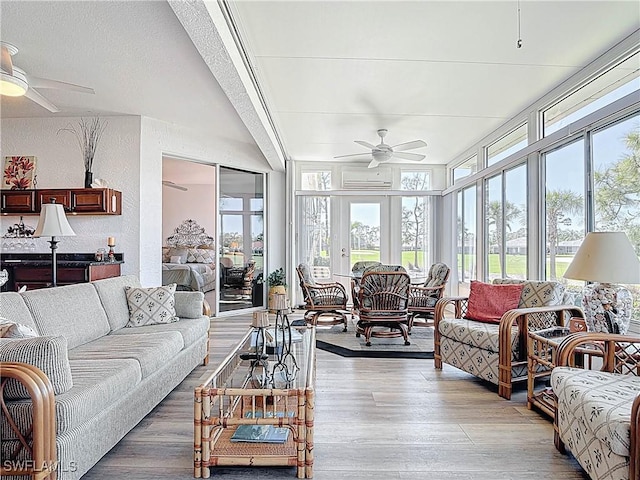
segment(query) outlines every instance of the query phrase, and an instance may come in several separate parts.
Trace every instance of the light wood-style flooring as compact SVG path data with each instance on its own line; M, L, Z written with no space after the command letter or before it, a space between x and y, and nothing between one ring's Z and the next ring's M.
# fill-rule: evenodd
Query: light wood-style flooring
M434 369L432 360L345 358L318 350L314 476L316 480L362 479L373 480L405 480L423 478L431 480L548 480L589 479L572 457L559 454L554 448L552 422L541 414L526 409L526 387L520 386L510 402L498 397L494 387L447 365L440 372ZM187 480L193 477L193 390L227 353L249 327L249 316L212 320L210 366L196 368L182 383L82 479ZM212 478L228 479L295 478L295 468L212 468Z

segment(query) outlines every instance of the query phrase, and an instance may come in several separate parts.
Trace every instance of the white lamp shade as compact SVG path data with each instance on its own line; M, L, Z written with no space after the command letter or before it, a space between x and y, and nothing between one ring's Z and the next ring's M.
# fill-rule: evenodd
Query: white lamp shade
M38 224L33 235L35 237L62 236L75 236L75 234L68 222L62 204L51 203L42 205Z
M640 283L640 262L625 232L589 232L585 238L564 275L565 278L603 283L610 283L635 284Z

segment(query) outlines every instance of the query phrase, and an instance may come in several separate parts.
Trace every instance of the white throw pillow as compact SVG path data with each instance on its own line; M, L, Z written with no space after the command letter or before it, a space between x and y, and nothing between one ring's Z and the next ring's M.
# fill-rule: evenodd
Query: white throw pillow
M170 262L168 263L176 264L180 264L182 263L181 258L182 260L181 256L177 255L178 256L171 256L170 258Z
M129 321L126 327L135 327L147 325L171 323L178 321L175 310L175 299L176 283L163 286L149 288L125 287L129 311Z
M3 317L0 317L0 338L29 338L38 337L39 335L34 329L26 325L21 324L13 322Z

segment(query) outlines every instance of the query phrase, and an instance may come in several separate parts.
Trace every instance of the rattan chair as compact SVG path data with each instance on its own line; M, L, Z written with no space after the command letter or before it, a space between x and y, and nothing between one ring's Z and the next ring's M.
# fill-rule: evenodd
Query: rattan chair
M308 264L300 264L296 269L298 274L305 304L306 311L304 317L307 322L316 325L320 324L327 325L344 324L343 331L347 332L347 321L345 313L347 309L347 294L344 286L339 283L319 283L315 282Z
M355 262L352 268L351 285L351 289L352 299L353 305L351 311L352 318L359 315L358 294L360 281L365 271L366 270L371 267L381 265L381 263L377 261L359 261Z
M368 271L363 274L358 294L359 308L359 319L357 323L356 337L364 333L366 345L371 346L371 337L403 337L406 345L410 344L408 337L408 301L410 278L406 272L398 271ZM380 326L384 330L378 330Z
M450 269L445 263L435 263L430 268L424 284L420 285L411 285L409 291L409 331L415 326L434 326L434 322L435 306L437 302L443 295L450 273ZM416 323L415 319L424 319Z

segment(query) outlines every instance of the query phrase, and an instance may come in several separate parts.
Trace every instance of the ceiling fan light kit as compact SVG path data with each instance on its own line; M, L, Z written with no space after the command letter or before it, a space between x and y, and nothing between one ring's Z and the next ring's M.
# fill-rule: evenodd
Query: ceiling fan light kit
M404 153L404 151L428 146L423 140L416 140L392 146L384 143L384 137L388 134L388 129L379 129L377 132L381 142L376 146L364 141L357 140L354 142L371 150L370 157L372 159L367 168L374 168L383 163L389 162L391 159L395 158L412 161L420 161L427 157L421 154L409 153ZM367 157L367 154L352 154L350 155L344 155L333 157L336 158L342 158Z
M6 96L17 97L24 96L48 110L54 113L61 111L57 107L35 90L33 88L47 88L81 92L93 94L95 92L90 88L58 81L33 77L29 76L25 71L13 65L12 56L18 52L18 48L11 44L6 42L0 42L0 95Z

